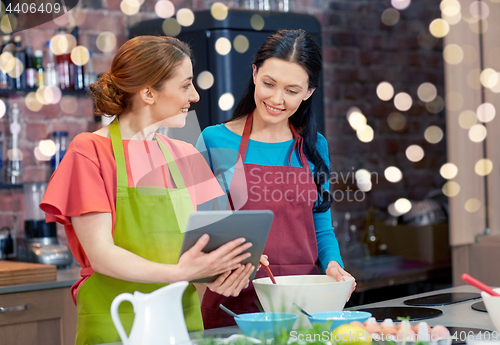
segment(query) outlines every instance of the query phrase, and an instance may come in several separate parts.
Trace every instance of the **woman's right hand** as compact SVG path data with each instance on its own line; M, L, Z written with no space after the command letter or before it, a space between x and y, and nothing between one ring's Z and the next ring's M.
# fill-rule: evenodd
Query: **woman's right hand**
M226 273L225 279L218 282L220 286L229 275L232 271L242 267L247 268L239 263L252 255L249 253L242 253L252 246L251 242L245 243L245 238L240 238L227 243L215 250L209 253L205 253L201 250L208 244L209 238L209 234L203 234L194 246L187 251L180 257L177 265L179 277L179 280L183 280L190 281L202 278L209 277L220 274ZM237 277L233 277L238 281ZM244 269L245 273L248 270Z

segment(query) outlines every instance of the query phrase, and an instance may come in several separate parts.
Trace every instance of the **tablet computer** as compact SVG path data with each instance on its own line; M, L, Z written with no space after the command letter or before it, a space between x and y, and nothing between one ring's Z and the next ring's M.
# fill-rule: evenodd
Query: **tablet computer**
M180 253L181 255L192 247L203 234L207 233L210 237L209 241L203 251L208 253L233 240L244 237L247 242L251 242L252 246L246 251L251 253L251 256L241 262L242 264L251 263L256 267L251 275L250 280L254 279L264 248L271 226L274 215L272 211L268 210L243 210L241 211L199 211L191 213L188 220ZM213 282L219 275L192 281L193 282L200 283Z

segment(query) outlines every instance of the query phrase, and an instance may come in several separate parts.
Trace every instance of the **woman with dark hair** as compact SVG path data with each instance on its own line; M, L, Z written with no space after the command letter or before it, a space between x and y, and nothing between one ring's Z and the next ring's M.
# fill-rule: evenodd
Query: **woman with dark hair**
M111 124L92 133L81 133L74 138L59 166L52 176L40 206L46 213L47 222L56 221L64 225L69 245L75 258L82 267L80 280L72 287L72 295L78 310L78 320L76 344L98 344L115 342L120 340L111 318L110 307L114 298L121 293L139 291L146 294L173 282L194 280L221 274L217 280L207 285L210 290L227 296L236 295L248 284L254 266L239 264L251 254L243 252L252 245L241 238L231 242L208 254L201 252L208 242L208 235L203 236L191 249L179 257L187 217L198 205L223 194L204 159L192 145L154 133L159 126L183 127L190 104L200 99L192 83L193 73L189 47L175 38L165 37L141 36L128 41L117 51L110 70L91 86L98 114L117 115ZM203 330L199 296L196 289L192 284L187 287L183 297L184 316L188 330ZM130 332L134 318L133 305L123 304L120 308L120 316L126 332Z
M329 163L328 146L325 138L317 133L312 98L319 81L322 65L321 49L310 35L302 30L281 30L270 36L260 48L254 58L252 78L232 117L228 122L206 128L200 137L197 147L200 151L207 151L209 163L215 175L224 177L227 194L227 206L222 199L218 204L235 209L271 209L274 213L274 220L264 251L267 255L261 260L261 264L270 266L274 275L326 274L341 280L350 275L344 269L331 221L330 209L332 198L329 192ZM253 286L249 286L237 297L227 297L208 291L204 295L201 308L206 329L234 324L233 318L227 317L218 307L220 303L238 313L255 312L257 299ZM264 272L257 272L257 277L265 276Z

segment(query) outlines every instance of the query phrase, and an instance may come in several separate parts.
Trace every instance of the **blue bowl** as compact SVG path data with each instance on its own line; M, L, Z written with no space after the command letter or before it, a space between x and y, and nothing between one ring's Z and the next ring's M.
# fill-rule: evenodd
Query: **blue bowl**
M368 312L358 311L333 311L331 312L326 312L314 313L308 318L312 325L317 324L322 324L331 323L330 330L333 330L340 325L347 324L353 321L358 321L362 323L372 316L372 314Z
M254 337L258 337L273 338L285 332L288 336L292 328L298 317L298 315L290 313L274 312L267 313L262 312L260 313L256 313L240 314L234 318L241 331L247 336Z

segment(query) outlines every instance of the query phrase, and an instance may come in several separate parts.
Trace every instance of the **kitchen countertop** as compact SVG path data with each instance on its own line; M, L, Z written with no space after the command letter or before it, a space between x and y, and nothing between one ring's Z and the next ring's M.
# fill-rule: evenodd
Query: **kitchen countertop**
M488 313L476 311L471 308L472 304L482 301L482 298L473 300L444 306L432 306L431 308L439 309L444 313L440 316L424 320L431 326L439 324L449 327L467 327L488 329L492 331L495 330ZM480 293L478 289L469 285L465 285L415 295L364 305L345 309L348 310L362 310L365 308L384 307L405 306L404 301L412 298L416 298L451 292L459 292Z
M28 284L11 285L5 286L0 286L0 294L16 293L23 292L52 289L63 288L71 287L80 277L80 266L74 266L68 269L57 269L57 277L55 281L40 282Z

